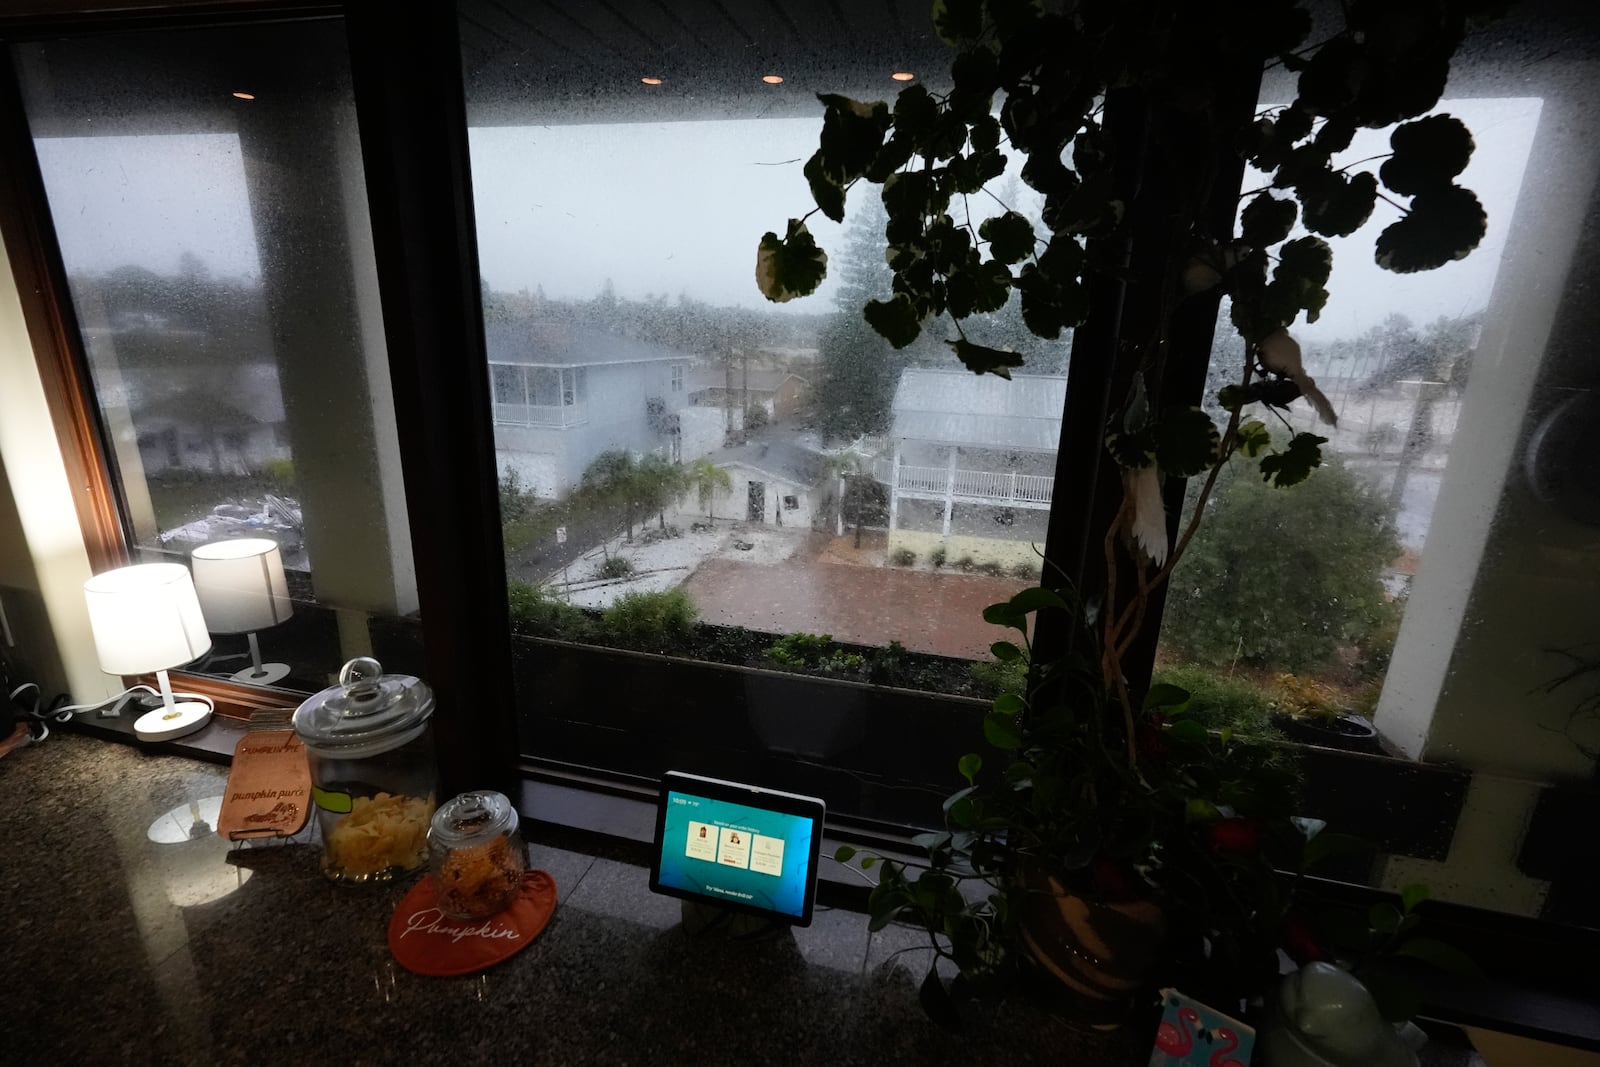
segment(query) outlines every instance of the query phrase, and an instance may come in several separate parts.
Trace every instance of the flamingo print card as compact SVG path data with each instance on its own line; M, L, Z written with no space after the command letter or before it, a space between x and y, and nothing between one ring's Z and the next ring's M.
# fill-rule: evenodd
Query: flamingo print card
M1249 1067L1255 1034L1252 1028L1172 989L1163 989L1161 993L1163 1001L1163 1017L1158 1027L1149 1067Z

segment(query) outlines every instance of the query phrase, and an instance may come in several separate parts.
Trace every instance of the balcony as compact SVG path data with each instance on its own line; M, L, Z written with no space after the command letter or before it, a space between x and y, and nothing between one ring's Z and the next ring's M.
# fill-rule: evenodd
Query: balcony
M874 477L890 487L899 496L907 498L958 501L1046 510L1051 506L1054 477L1006 472L982 471L901 465L896 469L892 463L879 460L874 465Z
M568 428L585 425L588 421L586 404L546 405L495 403L493 407L493 419L496 426L532 428Z

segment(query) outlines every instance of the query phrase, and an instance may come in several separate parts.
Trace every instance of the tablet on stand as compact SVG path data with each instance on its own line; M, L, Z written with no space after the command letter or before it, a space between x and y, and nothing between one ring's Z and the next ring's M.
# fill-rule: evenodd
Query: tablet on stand
M821 799L673 771L663 777L658 808L650 886L653 891L684 900L684 926L689 934L720 930L734 937L746 937L777 927L811 925L826 807Z

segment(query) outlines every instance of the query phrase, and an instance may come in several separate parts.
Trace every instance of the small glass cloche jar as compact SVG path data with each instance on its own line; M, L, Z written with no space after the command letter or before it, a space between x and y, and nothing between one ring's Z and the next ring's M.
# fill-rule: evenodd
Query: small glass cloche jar
M507 797L494 791L474 791L459 795L437 808L433 816L428 838L437 905L448 917L466 922L485 919L508 908L521 891L522 876L527 867L525 847L519 832L519 816Z

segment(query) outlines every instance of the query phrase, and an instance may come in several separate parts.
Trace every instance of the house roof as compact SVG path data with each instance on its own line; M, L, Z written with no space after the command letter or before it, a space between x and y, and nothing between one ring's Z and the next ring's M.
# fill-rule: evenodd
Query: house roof
M530 322L502 323L486 323L486 346L489 362L544 367L569 367L663 361L685 362L695 358L687 353L595 329L556 322Z
M804 377L783 369L761 369L752 368L747 375L750 392L774 393L789 377L808 384ZM693 367L689 372L687 386L690 393L708 389L726 389L728 380L725 370L719 366L702 366ZM733 390L741 390L744 386L745 378L743 369L736 366L732 376Z
M1014 375L1010 381L990 375L975 375L967 371L912 368L903 370L892 405L894 438L971 446L1053 452L1058 448L1067 378L1061 375Z
M716 466L740 465L797 485L812 487L822 478L824 467L823 456L786 441L757 440L741 445L720 449L705 457Z

